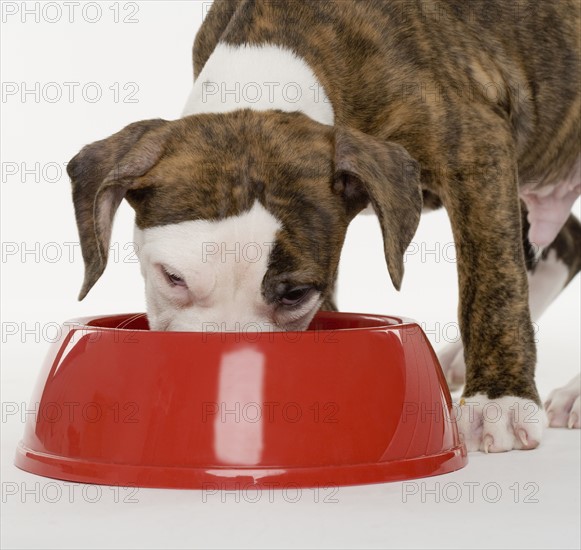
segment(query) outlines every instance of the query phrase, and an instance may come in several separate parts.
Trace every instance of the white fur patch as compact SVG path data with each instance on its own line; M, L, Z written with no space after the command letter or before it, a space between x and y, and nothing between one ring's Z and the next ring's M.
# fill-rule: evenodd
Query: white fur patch
M204 113L223 113L246 108L257 110L277 109L289 112L300 111L318 122L329 125L334 124L334 111L325 91L312 70L305 61L286 48L274 45L254 46L234 46L219 44L208 60L195 83L185 107L182 116Z
M144 229L135 228L135 242L143 276L145 280L148 317L152 330L219 332L256 332L292 329L301 330L306 328L320 304L320 293L315 293L298 308L288 312L266 303L262 294L262 282L268 267L269 256L274 246L277 232L281 227L280 222L257 201L247 212L218 221L199 220L187 221ZM184 280L188 287L170 285L161 267Z
M238 330L251 330L250 324L263 324L268 321L266 314L267 307L261 294L261 282L266 272L270 250L274 245L276 233L281 226L279 221L257 201L249 211L219 221L197 220L165 225L141 230L136 228L135 235L142 272L145 279L149 321L153 329L160 330L210 331ZM159 265L164 265L185 279L192 296L183 296L185 289L172 288L159 272ZM257 327L253 331L266 329Z
M581 428L581 375L577 374L569 383L562 387L553 390L545 402L545 407L549 421L550 427L556 427Z
M544 429L547 425L547 419L543 408L530 400L512 396L507 396L496 399L489 399L485 394L478 394L461 399L460 405L456 410L456 417L459 431L468 451L501 452L516 449L531 449L537 447L541 440Z

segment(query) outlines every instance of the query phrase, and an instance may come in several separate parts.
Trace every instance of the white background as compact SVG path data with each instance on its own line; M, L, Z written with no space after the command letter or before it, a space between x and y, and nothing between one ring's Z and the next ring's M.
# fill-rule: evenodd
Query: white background
M83 270L65 164L84 145L114 133L130 122L150 118L178 119L192 83L191 45L210 2L192 1L84 3L76 7L71 23L67 7L41 1L37 23L34 12L22 19L23 7L34 9L34 3L3 2L2 47L2 371L2 546L8 548L94 548L233 547L456 547L579 548L579 431L550 430L538 451L509 453L501 456L470 455L470 465L458 473L417 483L418 494L405 499L401 492L413 490L400 483L341 489L333 496L304 491L296 503L293 495L265 495L255 504L243 495L204 495L194 491L139 490L135 503L115 503L114 493L106 490L93 504L77 490L71 503L65 490L61 499L41 492L62 484L21 472L12 465L14 449L24 428L19 415L5 415L9 403L21 407L29 398L44 355L59 323L72 317L104 313L144 311L144 295L139 270L127 247L132 238L133 211L123 203L116 220L112 241L119 246L119 257L111 256L105 274L82 303L76 302ZM398 314L420 321L437 350L456 337L457 285L449 225L443 211L424 216L407 259L403 291L393 290L385 269L378 223L373 217L359 217L351 226L341 263L338 302L341 310ZM538 382L542 396L567 381L579 370L580 286L578 277L538 323ZM515 504L514 484L536 483L538 502L525 503L523 493ZM447 483L458 483L464 490L458 503L445 502L443 490ZM498 503L487 502L481 486L495 482L503 491ZM466 482L479 482L474 498L469 498ZM439 504L432 494L421 496L421 488L438 492ZM134 90L133 102L123 101ZM103 95L93 102L97 88ZM8 495L16 485L19 494ZM26 497L23 488L34 492Z

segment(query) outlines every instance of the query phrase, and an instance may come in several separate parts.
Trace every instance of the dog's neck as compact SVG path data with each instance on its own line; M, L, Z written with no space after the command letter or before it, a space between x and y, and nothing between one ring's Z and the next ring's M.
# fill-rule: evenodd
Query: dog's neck
M211 55L197 79L184 109L182 116L205 113L224 113L240 109L298 111L323 124L333 125L335 117L333 108L323 87L308 64L288 49L272 45L250 46L234 46L219 44Z

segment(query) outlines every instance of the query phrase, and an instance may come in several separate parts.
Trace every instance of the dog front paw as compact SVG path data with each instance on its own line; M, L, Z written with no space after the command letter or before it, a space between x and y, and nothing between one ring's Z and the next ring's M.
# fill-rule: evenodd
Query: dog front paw
M551 392L545 403L545 407L549 422L549 427L556 427L581 428L581 375L576 375L569 383L562 387L556 389Z
M468 451L499 452L509 451L515 449L532 449L539 446L547 421L544 409L531 400L510 396L490 400L485 394L477 394L469 397L462 398L458 405L456 418L459 431Z

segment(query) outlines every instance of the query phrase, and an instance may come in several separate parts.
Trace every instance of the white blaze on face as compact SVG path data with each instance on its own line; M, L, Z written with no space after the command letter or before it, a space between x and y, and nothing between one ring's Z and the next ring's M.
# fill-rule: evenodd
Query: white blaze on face
M267 270L269 257L275 242L277 232L281 227L280 222L259 203L255 203L249 211L219 221L195 220L144 229L135 228L135 241L145 282L148 317L151 329L158 330L219 332L226 331L248 332L282 330L278 323L289 321L288 314L275 311L275 305L267 304L262 294L262 281ZM309 322L319 303L316 295L303 304L298 312L293 312L292 317L305 313L305 324ZM166 271L184 280L185 286L171 284Z

